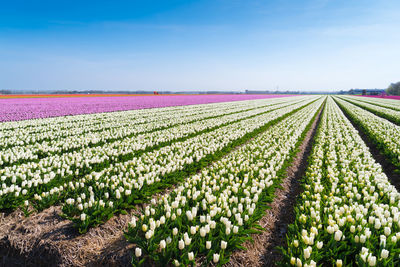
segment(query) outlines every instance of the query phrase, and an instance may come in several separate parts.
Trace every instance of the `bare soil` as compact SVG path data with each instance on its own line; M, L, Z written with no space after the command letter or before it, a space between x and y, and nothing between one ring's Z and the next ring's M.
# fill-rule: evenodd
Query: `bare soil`
M80 235L73 227L71 222L60 217L61 207L55 206L25 218L23 214L19 211L13 212L7 216L3 215L0 228L0 262L1 266L130 266L130 250L133 246L124 240L123 234L131 215L121 215L115 216L106 223L98 227L91 229L84 235Z

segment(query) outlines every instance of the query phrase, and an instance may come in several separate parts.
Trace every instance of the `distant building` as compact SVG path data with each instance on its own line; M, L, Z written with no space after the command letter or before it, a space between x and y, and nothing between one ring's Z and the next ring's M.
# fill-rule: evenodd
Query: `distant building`
M357 95L380 95L385 92L385 89L350 89L352 90L348 91L348 94Z

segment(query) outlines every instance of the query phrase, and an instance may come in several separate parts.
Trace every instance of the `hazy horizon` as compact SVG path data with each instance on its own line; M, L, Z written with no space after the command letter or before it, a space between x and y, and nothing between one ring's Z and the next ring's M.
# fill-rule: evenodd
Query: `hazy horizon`
M4 2L0 11L0 89L29 90L104 90L215 91L274 90L335 91L353 88L386 88L390 83L399 81L400 44L400 1L344 1L316 0L298 1L246 1L242 0L174 1L23 1Z

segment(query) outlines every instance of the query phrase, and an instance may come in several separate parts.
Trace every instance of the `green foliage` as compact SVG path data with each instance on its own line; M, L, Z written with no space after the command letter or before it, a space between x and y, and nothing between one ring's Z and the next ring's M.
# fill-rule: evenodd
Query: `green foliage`
M400 96L400 82L396 82L398 83L391 83L389 87L386 90L387 94L392 95Z

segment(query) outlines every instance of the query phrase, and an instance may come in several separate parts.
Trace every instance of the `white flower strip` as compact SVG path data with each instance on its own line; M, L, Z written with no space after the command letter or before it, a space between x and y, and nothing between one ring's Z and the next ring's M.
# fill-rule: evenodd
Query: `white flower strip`
M377 143L381 150L389 157L393 164L400 168L400 126L397 125L385 119L375 115L370 112L365 110L339 98L334 98L349 114L356 124L360 125L361 127L372 140Z
M236 114L215 118L208 120L196 122L191 124L179 125L180 126L140 135L114 142L110 144L106 144L100 147L88 148L68 154L70 158L82 157L81 154L99 155L104 150L113 152L123 146L126 151L131 152L137 150L143 149L149 146L153 146L158 143L163 142L170 141L177 138L183 137L190 134L223 124L227 123L250 116L283 106L291 105L292 101L287 103L273 106L270 108L266 107L259 110L258 109ZM38 164L39 166L41 162L53 162L55 158L60 158L64 155L54 155L54 156L42 159ZM26 166L35 165L35 163L19 164L19 169L23 168ZM12 166L4 168L4 171L0 170L1 175L9 169L16 169ZM18 175L18 173L13 173L13 175Z
M304 191L295 209L296 213L295 223L290 226L287 239L288 247L285 253L287 263L296 266L312 266L331 265L342 266L348 265L369 266L397 266L399 262L399 245L397 241L400 237L400 195L394 187L389 182L380 165L375 162L368 148L362 140L358 133L333 100L329 97L318 131L303 185Z
M163 149L169 152L179 149L180 144L187 144L183 142L174 143L173 140L196 132L241 119L245 120L228 125L222 128L227 130L222 133L220 127L208 133L200 134L197 139L189 138L189 140L208 140L202 143L203 151L208 151L206 144L216 142L216 137L227 139L216 147L217 149L230 142L226 140L233 140L237 136L231 133L231 129L236 129L237 127L247 128L244 133L252 127L258 127L271 117L277 114L284 114L281 110L289 111L295 108L313 101L314 97L308 97L307 101L295 104L291 101L284 104L275 105L270 108L266 107L264 112L276 109L279 111L274 111L248 119L245 117L257 115L262 112L257 110L220 117L205 121L200 121L196 124L191 124L192 128L183 126L174 130L168 129L137 136L133 138L129 138L99 147L87 148L71 153L67 153L60 155L55 155L42 159L38 162L32 162L23 164L16 166L6 167L0 170L0 174L2 185L0 192L0 205L14 205L32 197L35 194L40 194L34 197L39 201L43 198L63 190L65 187L64 183L74 179L74 177L80 176L86 173L98 172L110 165L106 163L120 160L124 163L126 155L132 155L133 152L143 150L161 143L170 144ZM188 150L188 148L195 146L194 141L188 141L188 146L181 149ZM246 122L250 123L251 127L246 127ZM43 190L50 190L46 193L42 193ZM137 158L133 157L134 165ZM195 154L202 156L203 152ZM280 107L284 107L289 105L289 107L278 109ZM252 123L258 120L258 124ZM178 162L181 158L175 158ZM256 119L258 117L265 120ZM114 168L112 164L110 168Z
M398 100L393 99L375 98L361 97L363 98L357 97L353 97L361 101L366 102L371 104L378 105L382 107L389 108L395 110L400 111L400 101Z
M268 99L251 100L187 106L146 109L104 113L71 116L30 120L26 121L8 122L0 123L0 147L5 147L15 145L24 145L48 139L52 139L90 132L121 127L134 123L138 124L151 122L157 120L178 118L181 116L200 115L209 112L213 113L220 109L221 111L228 110L239 111L253 106L256 107L268 103L280 103L288 101L283 98Z
M143 209L142 214L139 218L133 217L126 235L128 240L136 244L144 254L157 262L188 265L194 261L196 257L205 256L208 262L212 262L220 264L226 263L232 250L241 244L263 214L267 200L272 197L272 187L278 183L279 174L284 169L285 163L292 157L298 141L322 104L325 98L323 98L293 114L271 127L251 141L205 169L200 173L189 177L174 190L157 201L153 199L152 204Z
M99 172L94 172L77 181L68 183L64 185L66 192L72 192L63 211L70 216L75 216L84 211L88 216L88 221L79 226L83 231L91 224L95 224L99 218L106 217L119 208L125 208L130 205L148 195L152 195L154 190L151 186L159 187L165 183L172 183L163 179L167 175L185 169L189 165L221 150L236 140L272 121L281 117L290 112L307 104L317 99L313 97L308 102L296 104L226 126L214 131L188 139L182 142L177 142L167 147L146 153L132 160L121 163L115 164ZM57 188L53 189L40 195L40 200L58 199L63 192Z
M396 123L400 123L400 111L382 107L375 104L372 104L364 102L359 100L359 97L348 97L350 96L342 97L341 95L340 99L341 98L350 102L350 103L358 105L363 108L369 111L374 113L376 115L381 117L386 118Z
M185 124L209 118L215 116L221 116L228 113L239 112L249 109L256 109L263 106L276 104L282 102L281 99L277 101L247 101L247 106L242 103L226 107L224 105L199 109L188 108L188 110L180 109L174 112L170 112L150 113L147 117L140 113L138 114L129 111L125 112L121 112L111 120L107 122L103 121L99 122L94 114L92 118L88 118L89 123L65 129L60 128L60 125L46 125L46 127L51 127L51 131L44 131L38 127L38 133L32 133L20 132L14 129L12 136L7 138L0 138L3 147L11 146L3 150L0 159L0 166L5 163L9 164L23 160L35 160L39 158L39 155L44 155L52 153L59 153L103 143L122 138L172 126ZM94 120L97 124L93 125Z

